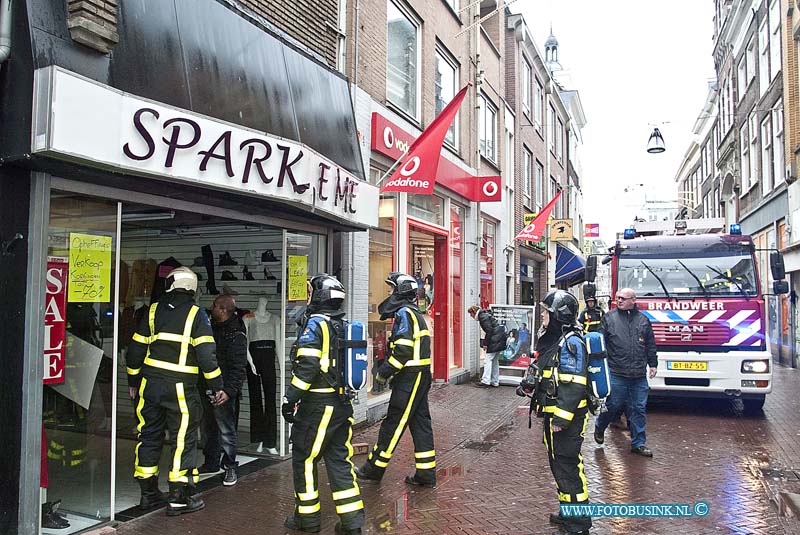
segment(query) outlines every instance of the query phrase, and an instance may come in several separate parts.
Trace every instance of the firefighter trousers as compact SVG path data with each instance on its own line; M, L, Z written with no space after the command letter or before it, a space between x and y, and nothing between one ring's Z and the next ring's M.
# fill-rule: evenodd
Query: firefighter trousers
M307 397L300 403L291 432L292 448L292 462L295 493L295 521L303 528L315 528L320 526L321 520L317 463L320 457L324 459L334 503L344 530L354 530L360 528L364 521L364 508L352 463L353 448L351 443L353 419L353 409L349 401L344 402L335 396L322 396L318 399Z
M195 378L191 377L185 382L177 382L159 378L142 378L136 405L138 441L135 451L135 478L144 479L159 475L159 462L164 441L164 429L169 430L169 437L175 441L170 459L169 482L176 483L184 483L197 482L199 477L196 461L196 448L197 430L202 409Z
M410 429L414 445L416 473L415 478L421 482L436 483L434 439L428 397L432 379L429 370L425 369L403 377L401 381L395 380L392 385L392 391L386 417L381 424L377 442L368 456L369 472L378 477L382 476L406 428Z
M552 429L552 414L546 413L544 417L544 443L547 447L549 464L557 486L559 504L583 504L588 503L588 489L581 452L588 415L588 409L582 408L576 411L571 425L567 429L554 433ZM592 525L591 517L582 517L564 516L564 528L569 532L579 532L590 529Z

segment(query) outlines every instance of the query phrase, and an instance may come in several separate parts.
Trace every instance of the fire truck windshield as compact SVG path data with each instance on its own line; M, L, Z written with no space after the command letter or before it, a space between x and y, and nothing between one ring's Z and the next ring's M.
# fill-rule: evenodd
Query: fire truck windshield
M662 256L644 257L638 254L630 258L623 253L619 259L617 288L629 287L635 290L638 297L682 298L713 297L752 297L757 295L757 289L754 262L750 254L743 252L737 255L667 258Z

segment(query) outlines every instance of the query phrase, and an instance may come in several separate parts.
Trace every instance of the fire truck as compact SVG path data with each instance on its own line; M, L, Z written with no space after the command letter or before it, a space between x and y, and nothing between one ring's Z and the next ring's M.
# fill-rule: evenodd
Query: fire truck
M762 287L755 246L751 237L742 234L740 224L731 225L728 233L724 233L724 220L719 218L638 223L627 229L603 262L611 264L612 298L620 288L631 288L636 292L638 309L652 322L659 356L658 373L650 382L651 394L658 396L740 397L747 412L756 412L762 409L766 395L772 390L772 361L765 322L765 297ZM782 257L777 250L769 254L774 294L788 293ZM588 289L592 291L592 272L596 270L596 260L587 264Z

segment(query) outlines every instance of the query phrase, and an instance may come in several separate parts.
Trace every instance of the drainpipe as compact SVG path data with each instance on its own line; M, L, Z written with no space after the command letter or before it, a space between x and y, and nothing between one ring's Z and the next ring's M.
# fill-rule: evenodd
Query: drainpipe
M11 50L11 33L12 23L11 14L12 0L0 0L0 65L9 57Z

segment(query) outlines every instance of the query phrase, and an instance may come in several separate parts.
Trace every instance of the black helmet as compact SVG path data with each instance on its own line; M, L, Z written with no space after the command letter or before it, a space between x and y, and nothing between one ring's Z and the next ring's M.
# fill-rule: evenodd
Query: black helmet
M416 298L419 285L417 279L407 274L399 272L391 272L385 282L393 287L393 293L402 298L411 300Z
M563 325L573 325L577 317L579 305L577 299L570 293L564 290L557 289L551 291L546 295L541 304L543 308L549 311L551 315L551 319Z
M308 290L310 294L309 306L316 310L338 311L341 307L344 301L346 294L345 288L336 278L325 273L314 275L308 283Z

